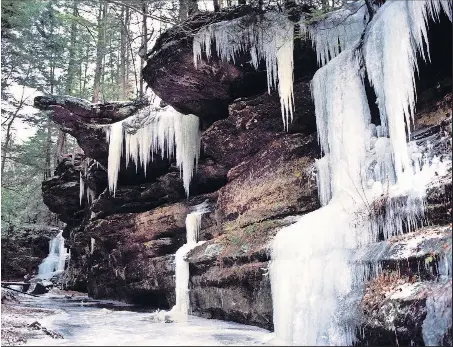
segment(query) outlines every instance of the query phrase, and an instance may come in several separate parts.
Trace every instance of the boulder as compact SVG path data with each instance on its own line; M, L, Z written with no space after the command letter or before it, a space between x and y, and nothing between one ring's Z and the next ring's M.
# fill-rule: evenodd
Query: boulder
M51 289L53 288L54 284L50 281L45 280L41 280L33 284L29 290L30 294L39 295L47 293Z

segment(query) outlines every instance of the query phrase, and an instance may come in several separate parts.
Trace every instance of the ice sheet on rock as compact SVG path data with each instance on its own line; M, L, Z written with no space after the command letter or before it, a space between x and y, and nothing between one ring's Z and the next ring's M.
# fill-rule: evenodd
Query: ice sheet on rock
M355 1L357 2L348 3L338 10L328 13L325 18L312 24L308 25L308 31L314 47L316 51L318 64L324 65L330 60L337 56L340 52L355 45L360 38L368 21L368 12L364 1ZM304 19L301 24L304 25Z
M186 243L177 250L175 256L175 281L176 303L169 313L172 319L180 322L188 320L188 315L190 310L189 291L189 281L190 277L189 268L189 264L186 260L187 253L197 246L205 242L203 241L198 242L198 234L201 227L201 219L203 214L209 212L209 208L206 202L193 207L193 211L186 216Z
M319 209L304 216L296 223L281 230L273 240L270 269L272 294L274 307L274 325L277 338L287 343L299 345L351 345L355 340L355 327L341 313L343 302L356 284L349 263L351 251L359 245L367 235L361 227L353 227L354 223L367 226L362 220L357 221L357 213L361 211L363 195L358 188L363 182L363 166L366 158L367 140L370 117L357 58L352 48L343 52L316 73L312 83L312 92L314 96L318 131L321 146L326 156L316 164L322 170L318 176L322 181L317 184L322 187L320 195L325 202L328 189L327 176L330 184L332 198L328 204Z

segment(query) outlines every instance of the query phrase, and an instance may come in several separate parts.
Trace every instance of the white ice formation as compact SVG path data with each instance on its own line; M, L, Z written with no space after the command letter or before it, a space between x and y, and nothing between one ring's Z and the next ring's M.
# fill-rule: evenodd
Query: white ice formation
M69 258L70 254L64 246L64 239L62 235L63 231L62 231L57 234L57 236L49 241L49 254L42 262L39 266L37 278L48 280L54 276L61 273L65 270L65 265Z
M82 176L82 172L80 171L79 188L79 204L82 205L82 202L85 190L84 181Z
M170 312L173 319L179 321L187 321L190 308L189 291L188 287L189 281L189 264L185 259L188 252L197 246L203 243L203 241L197 242L198 238L198 234L201 227L201 216L210 211L206 202L193 207L194 211L188 214L186 218L186 232L187 242L176 251L175 258L175 275L176 303Z
M115 194L122 156L124 152L127 166L131 160L135 163L137 170L140 164L146 174L147 165L154 159L154 155L158 154L163 158L176 159L176 165L180 170L186 194L189 195L189 186L199 158L200 148L200 141L199 118L191 114L185 115L178 112L170 106L162 107L149 106L142 109L138 114L123 121L115 123L105 128L107 140L109 142L108 173L109 190ZM140 125L137 130L137 121Z
M303 18L300 24L308 32L316 51L317 55L318 64L325 65L329 60L334 58L342 51L350 47L354 46L362 34L369 19L368 13L364 0L348 3L341 8L335 11L329 12L325 18L308 25L304 24L307 19Z
M416 66L416 53L428 48L426 37L428 17L437 18L439 11L447 9L451 19L451 2L437 0L409 1L386 1L366 28L362 53L358 40L340 53L317 72L312 80L312 90L315 106L319 141L325 157L317 161L319 196L323 207L302 217L299 221L279 231L273 242L270 269L276 338L280 343L300 345L352 345L355 340L357 298L363 283L379 270L366 267L350 261L354 249L413 229L424 214L425 187L437 173L443 174L450 163L431 156L430 147L407 141L415 104L414 70ZM378 127L372 123L363 80L366 71L370 77L378 99L381 123Z

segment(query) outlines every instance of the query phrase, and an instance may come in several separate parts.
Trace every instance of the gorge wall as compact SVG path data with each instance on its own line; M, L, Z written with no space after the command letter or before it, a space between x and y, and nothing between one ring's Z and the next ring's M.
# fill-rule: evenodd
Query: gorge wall
M192 32L209 23L236 18L255 11L246 5L216 13L201 13L162 34L147 57L144 79L161 99L183 113L192 113L201 118L202 151L197 171L191 183L190 196L186 198L179 170L171 160L159 158L148 165L146 176L131 163L127 168L123 158L115 197L108 192L106 170L108 151L104 132L97 125L111 123L127 117L145 106L146 102L94 105L69 97L37 97L35 107L50 110L52 119L65 131L74 136L85 153L62 159L53 176L42 184L44 203L66 223L64 234L72 254L68 272L68 288L85 291L92 297L114 299L166 309L175 304L174 254L185 242L185 218L191 207L205 201L209 203L212 212L203 215L200 240L208 241L189 252L187 259L190 265L190 298L192 313L203 317L230 320L272 329L272 301L268 270L270 241L279 229L296 221L298 217L320 207L317 192L315 162L321 155L316 132L314 107L310 90L310 81L317 68L316 55L309 41L296 39L294 53L294 88L295 114L287 132L283 130L278 93L267 94L264 68L256 71L247 63L251 58L245 54L233 65L212 57L210 61L203 60L197 70L193 65ZM445 256L451 257L451 167L446 177L441 177L429 188L426 203L426 219L416 232L395 237L357 251L356 261L371 265L380 264L381 273L367 285L362 302L362 327L359 339L361 344L423 345L422 326L430 308L426 298L433 293L451 292L451 279L445 285L437 281ZM438 155L451 160L451 23L443 16L439 22L430 24L431 64L419 63L417 113L412 138L418 141L431 141ZM80 176L88 189L83 200L79 202ZM444 337L445 344L452 345L451 332ZM370 108L375 109L373 95L370 91Z

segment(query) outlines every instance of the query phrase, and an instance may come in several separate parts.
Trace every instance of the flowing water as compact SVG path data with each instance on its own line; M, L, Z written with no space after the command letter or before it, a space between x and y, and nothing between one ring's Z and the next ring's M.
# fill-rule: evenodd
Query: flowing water
M84 296L68 298L63 295L52 294L48 293L38 298L29 297L21 299L22 304L31 307L36 307L52 309L57 311L56 315L49 316L39 321L46 328L63 335L65 339L54 339L50 337L36 338L27 341L27 345L39 345L43 346L56 345L138 345L143 346L186 345L264 345L273 336L269 331L255 327L235 323L189 316L187 322L172 322L166 323L160 317L159 313L129 305L111 301L97 301Z
M64 239L62 235L63 231L60 231L56 237L49 241L49 254L42 262L39 266L38 274L36 277L40 279L49 279L58 274L63 272L65 268L65 262L69 259L70 255L69 251L64 246Z

